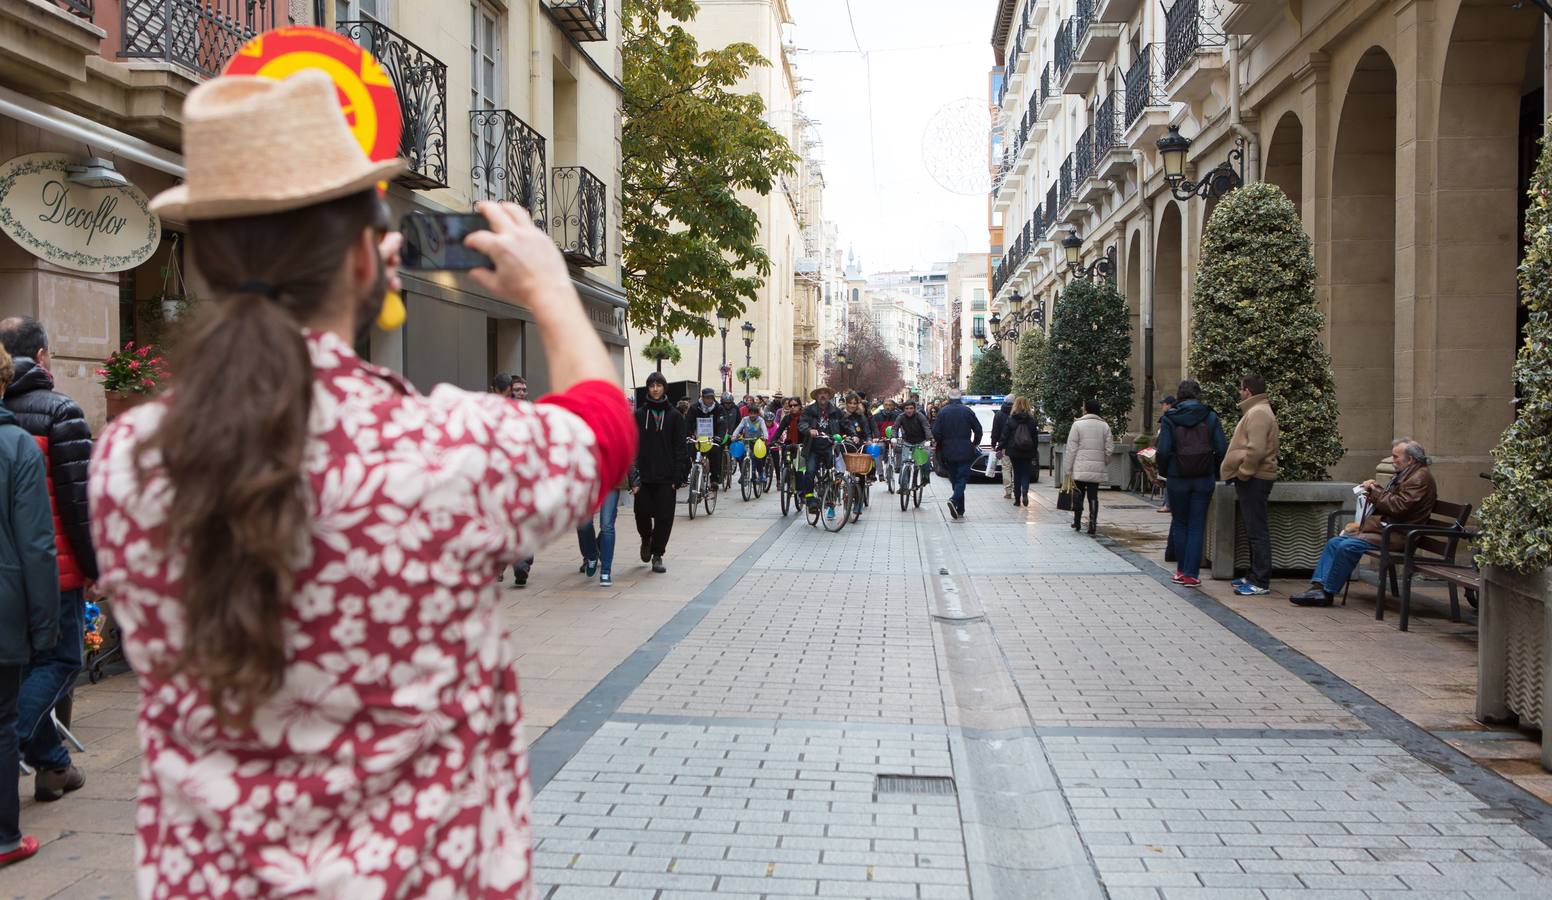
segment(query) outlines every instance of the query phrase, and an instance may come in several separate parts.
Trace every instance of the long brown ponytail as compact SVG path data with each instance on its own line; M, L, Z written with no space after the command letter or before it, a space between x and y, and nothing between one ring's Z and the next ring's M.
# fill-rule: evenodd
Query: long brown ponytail
M293 571L309 533L308 498L303 466L312 392L312 367L300 326L337 299L347 251L367 227L383 225L385 213L374 190L299 210L264 216L197 222L190 243L196 265L212 290L172 352L175 382L159 429L141 448L143 466L155 455L173 490L164 534L173 552L184 556L180 599L185 623L182 650L173 666L203 686L223 723L247 724L255 707L281 688L287 664L282 624L293 586Z

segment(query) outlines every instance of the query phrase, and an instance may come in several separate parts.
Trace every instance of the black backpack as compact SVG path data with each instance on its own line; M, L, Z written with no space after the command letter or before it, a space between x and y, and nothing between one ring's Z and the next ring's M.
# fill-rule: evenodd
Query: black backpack
M1037 450L1037 441L1028 422L1018 422L1008 446L1009 452L1016 456L1025 457L1032 456Z
M1176 464L1176 476L1186 478L1213 476L1215 456L1212 439L1211 420L1205 419L1195 425L1189 426L1172 425L1173 443L1173 454Z

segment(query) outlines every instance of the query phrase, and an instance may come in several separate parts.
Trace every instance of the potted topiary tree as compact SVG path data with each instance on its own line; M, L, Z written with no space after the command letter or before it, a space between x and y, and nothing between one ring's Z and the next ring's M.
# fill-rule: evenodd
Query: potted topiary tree
M1047 342L1045 332L1039 328L1029 328L1020 334L1013 373L1012 394L1028 399L1034 411L1037 421L1044 421L1041 405L1042 401L1042 383L1047 352ZM1038 468L1051 465L1051 435L1043 429L1039 435L1039 454L1035 472L1038 478Z
M1077 411L1087 399L1098 399L1104 416L1116 434L1125 432L1132 404L1131 335L1126 301L1107 278L1076 279L1066 286L1055 304L1042 384L1042 404L1045 415L1053 421L1052 442L1053 474L1061 479L1063 448ZM1119 441L1112 447L1108 485L1125 488L1131 481L1131 450L1128 444Z
M1328 471L1343 455L1331 361L1321 341L1324 319L1314 295L1316 269L1311 246L1294 205L1276 185L1263 181L1232 191L1217 203L1204 235L1194 297L1190 371L1202 388L1202 401L1218 412L1227 437L1240 419L1238 384L1244 375L1255 372L1266 378L1271 405L1279 423L1279 480L1270 497L1268 514L1275 569L1313 570L1324 547L1328 515L1352 502L1351 484L1330 482ZM1249 555L1231 487L1220 484L1214 498L1205 551L1215 578L1232 578L1237 566L1248 567Z
M1552 617L1552 151L1545 142L1529 192L1529 207L1525 216L1526 253L1518 271L1521 298L1530 313L1513 372L1520 389L1517 415L1493 452L1493 492L1484 500L1479 513L1482 529L1476 562L1484 566L1480 614L1478 716L1484 722L1516 715L1520 724L1542 728L1542 767L1552 768L1552 636L1548 624Z
M966 393L982 395L1000 395L1008 393L1012 385L1012 374L1007 362L999 347L992 345L974 361Z

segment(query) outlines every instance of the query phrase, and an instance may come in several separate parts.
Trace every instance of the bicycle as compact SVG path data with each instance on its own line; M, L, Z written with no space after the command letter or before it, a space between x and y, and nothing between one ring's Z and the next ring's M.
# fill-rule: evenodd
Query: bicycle
M760 480L759 461L752 458L752 451L746 450L744 456L738 460L738 466L741 492L743 500L759 499L765 488ZM750 446L746 441L746 448Z
M689 519L695 518L697 505L702 506L706 515L712 515L716 502L716 492L710 489L711 483L710 462L705 450L709 448L709 441L705 446L695 438L690 438L686 441L693 449L694 454L687 482L687 501Z
M814 476L813 497L804 499L814 501L807 511L810 526L818 526L822 520L825 531L837 534L850 520L849 506L850 494L850 476L842 469L838 469L835 464L835 455L832 451L828 461L820 461L817 454L811 455L808 465L815 467ZM838 436L831 436L832 448L839 448L844 440ZM840 516L835 514L837 506L841 506Z
M879 462L879 471L880 477L884 482L888 491L893 494L895 490L895 477L897 473L895 467L892 453L890 452L891 442L886 440L881 442L885 450Z
M910 444L897 440L896 442L904 451L899 472L899 496L901 510L906 512L913 502L915 507L920 508L924 486L922 475L926 469L928 453L926 444Z
M782 516L785 517L791 509L799 505L798 486L798 475L796 463L797 445L782 444L773 458L772 484L780 496Z
M852 522L858 521L864 509L870 505L870 473L875 463L873 456L865 452L845 452L847 490L843 495L847 500L846 508ZM842 443L838 441L838 447L844 450L867 446L856 441Z

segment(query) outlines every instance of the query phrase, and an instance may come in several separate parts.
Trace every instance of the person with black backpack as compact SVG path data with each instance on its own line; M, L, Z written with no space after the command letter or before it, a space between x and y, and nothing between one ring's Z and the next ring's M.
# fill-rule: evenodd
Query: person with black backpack
M1020 396L1014 398L1009 416L999 437L999 445L1003 448L1012 468L1012 496L1015 506L1028 506L1031 475L1038 471L1036 461L1038 456L1039 426L1034 416L1028 399Z
M1227 442L1217 414L1199 401L1200 387L1194 380L1181 381L1176 394L1179 402L1162 416L1156 451L1157 468L1165 476L1171 516L1170 542L1176 552L1178 566L1172 581L1190 587L1198 587L1208 507L1217 482L1219 467L1227 452Z

